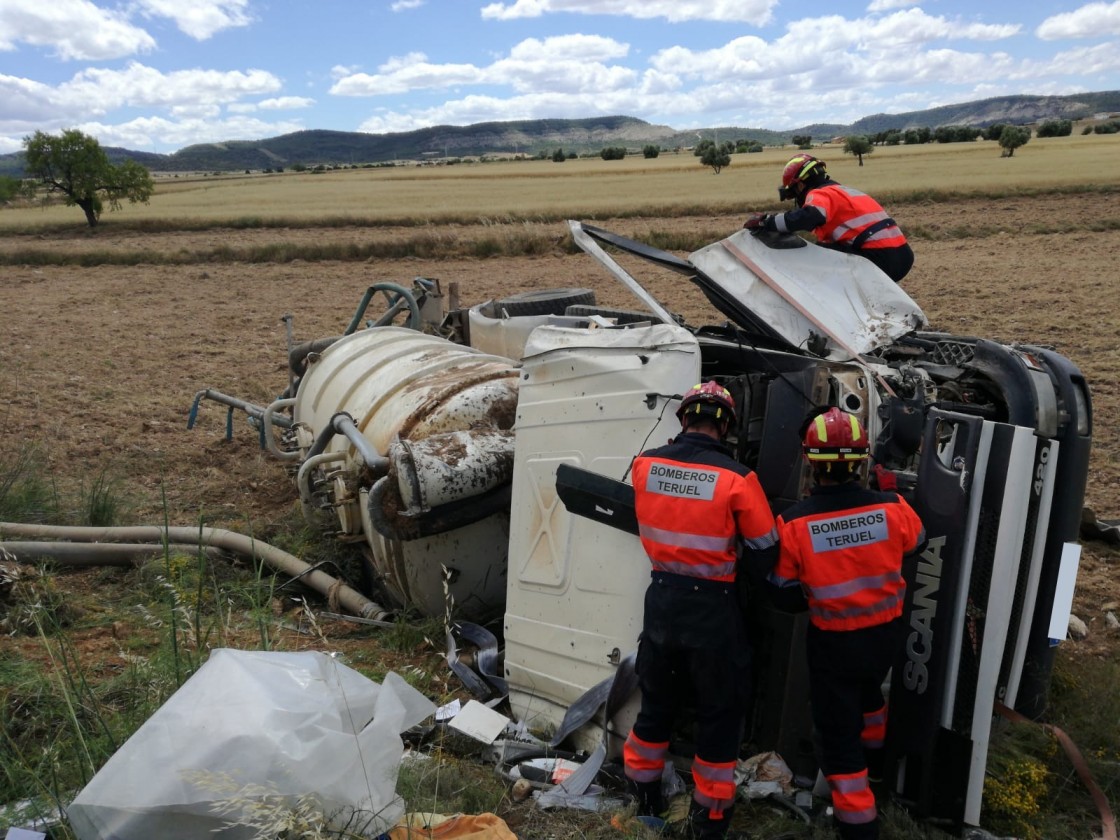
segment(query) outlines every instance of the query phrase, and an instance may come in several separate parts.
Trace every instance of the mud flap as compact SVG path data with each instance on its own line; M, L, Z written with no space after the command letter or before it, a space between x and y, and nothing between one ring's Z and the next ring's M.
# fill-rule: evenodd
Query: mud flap
M556 489L561 500L570 512L632 534L638 534L638 525L634 508L634 491L631 485L567 463L559 463L556 473Z

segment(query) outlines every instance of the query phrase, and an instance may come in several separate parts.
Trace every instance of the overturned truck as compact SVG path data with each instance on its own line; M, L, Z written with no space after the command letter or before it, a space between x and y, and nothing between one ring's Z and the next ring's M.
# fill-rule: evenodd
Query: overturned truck
M344 334L289 347L289 388L272 405L258 408L208 390L205 395L249 412L270 452L290 463L306 519L362 547L374 592L388 607L483 622L501 618L505 679L513 712L529 725L556 730L571 705L633 660L649 566L635 533L625 483L635 454L676 434L675 402L695 382L714 378L730 390L740 410L728 444L757 474L776 513L796 501L809 489L797 431L810 407L831 403L859 416L870 433L874 462L889 470L926 525L930 546L906 568L908 640L892 673L888 746L891 792L919 816L953 829L978 822L989 729L996 702L1038 718L1045 709L1054 645L1063 638L1079 553L1076 541L1086 481L1092 424L1089 390L1076 366L1050 348L932 332L918 304L870 263L787 235L739 233L682 258L583 223L568 222L575 242L635 295L635 310L603 310L583 288L533 292L460 310L434 281L371 286ZM779 614L745 592L757 644L758 689L746 736L759 749L776 749L796 773L811 778L815 769L802 650L805 617ZM728 319L723 324L695 326L668 310L619 260L679 274ZM633 701L572 735L619 751L637 708ZM387 295L387 313L361 327L366 305L378 290Z

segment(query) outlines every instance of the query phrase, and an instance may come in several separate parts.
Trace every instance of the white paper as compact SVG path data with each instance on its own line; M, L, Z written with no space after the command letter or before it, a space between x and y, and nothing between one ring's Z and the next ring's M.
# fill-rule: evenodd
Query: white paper
M434 717L437 722L442 722L453 718L458 715L462 707L460 700L457 698L452 701L436 709Z
M463 708L461 712L450 721L450 726L459 731L484 743L490 744L494 742L510 722L509 718L491 709L484 704L472 699Z

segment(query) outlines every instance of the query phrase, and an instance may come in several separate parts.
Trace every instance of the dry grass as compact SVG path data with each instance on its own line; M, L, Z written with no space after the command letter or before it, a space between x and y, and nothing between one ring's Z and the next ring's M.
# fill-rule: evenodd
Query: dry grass
M682 209L716 212L778 206L776 190L781 167L793 151L789 147L733 156L732 165L716 176L690 153L667 153L651 161L634 155L624 160L518 161L437 166L359 169L264 175L161 179L150 205L130 205L103 217L103 224L153 222L193 225L222 222L313 224L421 224L552 219L574 217L681 215ZM838 146L825 145L812 151L826 160L833 175L890 202L915 199L931 191L968 194L1047 190L1059 187L1120 184L1120 168L1114 164L1120 149L1120 135L1079 136L1034 139L1011 158L1001 158L995 142L878 147L862 167ZM0 214L0 231L19 231L83 223L77 209L55 206L46 208L9 208Z

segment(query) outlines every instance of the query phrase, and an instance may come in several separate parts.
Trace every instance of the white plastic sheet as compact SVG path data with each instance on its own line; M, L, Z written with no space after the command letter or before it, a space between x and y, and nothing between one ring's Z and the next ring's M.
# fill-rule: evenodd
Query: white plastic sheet
M397 823L405 804L394 794L403 745L399 734L432 714L435 705L392 672L380 685L321 652L283 653L220 649L120 748L75 799L67 813L78 840L194 840L201 837L248 838L256 833L252 828L231 825L263 800L289 807L309 795L336 828L344 825L361 836L374 837ZM214 811L219 802L245 799L244 809L224 818Z

